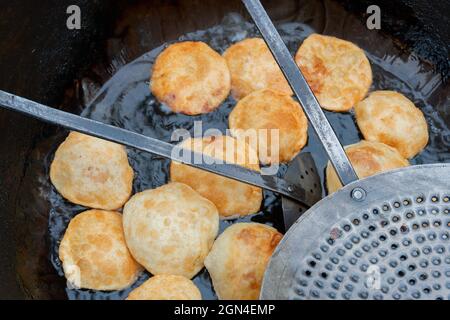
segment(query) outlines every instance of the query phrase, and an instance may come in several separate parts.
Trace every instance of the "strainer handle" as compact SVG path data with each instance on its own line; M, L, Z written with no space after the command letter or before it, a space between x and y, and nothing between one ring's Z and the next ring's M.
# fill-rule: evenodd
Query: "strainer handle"
M309 120L320 140L331 162L335 169L342 184L345 185L357 180L359 180L342 146L313 93L300 70L296 64L287 48L259 0L242 0L248 11L271 51L296 96L300 102Z

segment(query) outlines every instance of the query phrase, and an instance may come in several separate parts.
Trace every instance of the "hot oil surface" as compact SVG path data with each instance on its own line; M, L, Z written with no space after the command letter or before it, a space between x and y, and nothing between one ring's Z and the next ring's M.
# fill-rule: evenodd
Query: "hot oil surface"
M413 164L443 162L450 162L450 135L444 113L448 100L437 77L431 71L431 67L421 62L412 55L399 52L391 40L362 28L359 22L351 20L353 24L344 24L334 28L328 24L324 24L313 21L307 25L297 22L289 22L276 26L293 55L304 39L313 32L332 34L356 43L366 50L373 69L374 81L371 90L386 89L400 91L414 101L417 106L425 113L430 129L430 140L426 149L411 161ZM197 116L187 116L173 113L165 106L159 103L149 91L149 83L150 71L154 60L167 44L153 50L120 69L100 90L91 104L81 113L84 116L169 142L173 131L180 128L186 129L193 133L194 121L202 121L203 132L212 128L217 129L224 133L227 128L228 116L236 102L230 97L214 112ZM63 137L58 135L41 147L46 151L44 176L40 177L41 191L40 196L50 203L49 231L50 237L50 258L59 275L64 276L58 255L59 243L71 218L86 208L69 203L62 198L51 185L48 178L48 169L54 152ZM226 16L222 24L203 31L193 32L180 37L179 41L188 40L203 41L222 54L231 44L246 38L259 36L254 25L245 21L237 13ZM133 149L128 149L129 160L135 172L134 193L163 185L169 181L169 160ZM271 192L265 192L264 201L259 213L243 218L230 221L220 221L220 232L232 223L250 221L265 223L283 230L280 198ZM337 113L325 112L344 146L354 143L362 139L351 113ZM100 292L65 288L69 299L124 299L132 288L136 287L148 278L149 274L143 273L136 283L131 288L118 292ZM327 161L326 155L313 131L310 127L308 145L302 150L312 152L324 185L324 171ZM208 273L204 270L192 280L200 289L204 299L216 299ZM280 177L286 171L286 165L282 165L279 172ZM312 14L312 18L323 19L323 16ZM318 29L317 25L326 26Z

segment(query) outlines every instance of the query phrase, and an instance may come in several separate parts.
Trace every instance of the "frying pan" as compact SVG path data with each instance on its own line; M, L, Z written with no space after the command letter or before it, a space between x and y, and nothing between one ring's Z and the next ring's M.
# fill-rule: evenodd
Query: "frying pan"
M303 215L288 232L277 247L266 271L261 295L262 299L357 298L363 299L440 298L450 299L450 258L449 251L450 205L450 164L412 166L392 172L373 176L359 181L339 141L313 93L259 0L242 0L247 8L299 101L325 149L344 187L340 190L320 201ZM382 237L382 246L376 239L380 237L375 231L378 224L384 229L390 219L393 225L387 237ZM445 280L446 285L431 289L441 275ZM435 266L430 270L418 270L417 265L430 265ZM425 260L419 256L421 252L432 257ZM342 227L352 218L353 227ZM409 258L407 253L410 245L414 245ZM433 221L431 231L429 219ZM368 216L364 220L363 211Z
M4 2L0 14L0 39L5 45L0 50L0 88L77 114L90 98L90 89L107 81L121 66L147 51L190 31L205 29L220 22L228 12L246 13L239 0L221 1L125 1L95 2L84 0L61 0L36 3L25 1ZM0 259L1 275L0 298L63 298L74 295L66 291L63 277L57 274L50 260L51 231L48 230L49 208L46 192L37 181L41 176L47 157L61 136L55 128L11 112L0 110L0 204L3 209L0 213ZM427 0L398 1L386 0L338 1L281 0L263 2L271 15L279 23L300 21L312 26L318 32L345 38L364 45L364 39L374 39L373 34L378 33L383 37L394 40L395 47L384 46L384 39L376 42L380 49L371 52L399 56L413 52L422 60L421 66L434 68L433 74L441 76L444 81L448 76L449 3L444 1L430 5ZM434 82L432 77L419 76L405 81L412 85L417 95L405 87L398 86L398 90L405 90L423 108L422 93L425 97L427 118L435 123L431 133L434 137L426 151L412 161L417 164L448 161L448 133L441 124L449 123L448 102L448 83ZM357 132L342 119L349 117L326 113L345 145L357 141ZM367 6L377 4L381 9L382 29L378 31L358 30L359 18L365 24ZM68 30L64 27L66 18L65 9L72 4L80 5L83 16L83 30ZM274 223L281 229L278 220L279 202L269 202L272 214L262 213L257 221ZM307 149L313 152L322 179L325 162L322 150L311 145ZM396 74L415 74L416 67L402 71L400 59L393 59L400 62L390 71ZM430 83L424 87L422 77ZM156 183L161 180L162 175L158 175ZM427 89L435 90L432 96ZM312 131L309 139L315 140Z

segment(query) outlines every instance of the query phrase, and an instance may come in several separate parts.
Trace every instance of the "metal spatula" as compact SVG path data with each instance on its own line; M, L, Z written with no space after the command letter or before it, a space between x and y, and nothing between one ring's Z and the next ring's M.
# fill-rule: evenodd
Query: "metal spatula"
M214 173L278 193L302 205L307 207L311 206L321 198L321 189L316 192L312 192L308 191L294 179L287 181L272 175L262 175L255 171L249 170L237 165L216 163L210 158L204 155L195 155L195 153L188 150L183 150L184 155L189 154L192 156L185 157L181 157L181 152L172 152L175 146L169 143L120 128L82 117L46 106L29 100L0 90L0 106L23 113L41 120L73 130L122 144L131 147L152 153L174 160ZM296 165L306 163L305 165L311 166L312 159L309 153L305 153L297 158ZM201 159L202 156L205 161L196 164L192 159ZM317 179L312 173L311 179Z

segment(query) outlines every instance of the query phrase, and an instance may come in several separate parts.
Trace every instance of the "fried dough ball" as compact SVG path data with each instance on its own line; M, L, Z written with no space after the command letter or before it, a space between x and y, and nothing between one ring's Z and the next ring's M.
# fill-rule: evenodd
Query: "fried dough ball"
M262 200L262 189L228 178L173 161L170 168L170 175L171 181L184 183L190 186L204 197L208 199L214 203L218 210L221 218L228 219L255 213L259 211ZM210 137L186 139L178 146L228 162L241 165L249 169L259 171L259 164L256 152L244 141L239 141L232 137L228 136L208 136Z
M249 38L236 43L229 47L223 55L227 62L231 75L231 88L233 97L238 100L241 99L250 93L257 90L268 88L280 91L288 95L292 95L293 93L288 83L263 39L259 38Z
M175 112L190 115L194 115L211 112L217 108L223 100L225 100L230 91L230 74L225 59L218 53L203 42L186 41L173 44L167 47L157 58L154 65L151 80L151 90L158 100L166 104Z
M254 150L258 150L259 159L261 163L266 164L285 162L289 162L305 145L307 141L307 132L308 126L306 117L300 105L289 96L279 92L269 89L262 89L264 90L255 91L239 101L229 116L229 126L233 135L240 139L245 139L250 133L254 133L257 138L250 139L250 143ZM265 133L260 129L268 129L266 130L278 129L278 144L272 141L270 132ZM279 154L272 154L271 149L273 148ZM259 130L256 133L252 129Z
M131 195L133 178L133 170L129 164L125 147L118 144L76 132L71 132L66 139L58 148L50 167L50 180L60 194L71 202L88 207L107 210L114 210L122 207Z
M404 158L412 158L425 148L428 142L429 137L427 123L423 114L410 100L400 93L392 91L374 91L367 98L356 105L355 110L356 119L358 126L366 140L382 142L397 149Z
M187 185L180 183L170 183L158 188L144 191L133 196L124 206L123 219L125 237L128 247L134 258L150 272L154 275L168 274L175 275L180 275L190 279L198 273L204 266L204 260L209 251L218 232L219 216L216 208L213 203L201 196Z
M410 164L396 149L382 143L366 141L363 140L358 143L345 147L345 150L359 178L363 178L377 174L386 171L407 166ZM330 163L328 163L326 171L326 180L328 192L330 194L342 188L342 186L334 169Z
M266 266L275 248L283 236L275 229L266 225L255 223L238 223L230 226L221 234L215 242L211 251L208 255L205 261L205 265L211 277L215 291L219 299L224 300L254 300L259 299L261 285Z
M174 275L158 275L152 277L128 294L127 300L201 300L202 298L199 290L192 281L182 276Z
M141 266L133 259L126 245L122 225L122 215L116 212L97 210L89 210L79 214L71 220L59 247L59 256L62 263L65 275L69 283L76 288L83 288L97 290L121 290L133 284L142 270Z
M323 108L332 111L345 112L351 109L354 105L365 97L372 83L372 72L370 64L363 50L362 50L353 43L333 37L316 34L312 34L302 43L295 56L295 61L300 68L312 90Z

